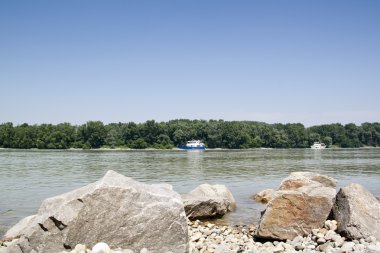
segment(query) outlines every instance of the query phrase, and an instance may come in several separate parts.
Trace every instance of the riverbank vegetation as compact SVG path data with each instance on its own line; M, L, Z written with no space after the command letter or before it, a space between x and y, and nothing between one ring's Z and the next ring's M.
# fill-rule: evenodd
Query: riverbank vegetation
M112 148L121 147L137 149L151 148L164 149L172 148L184 143L188 140L195 139L203 140L208 148L226 148L231 149L262 148L306 148L316 141L323 142L329 147L333 146L347 148L353 148L367 146L380 146L380 123L364 123L359 126L352 124L343 125L338 123L307 127L299 123L291 124L270 124L251 121L191 120L182 119L165 122L158 122L151 120L141 123L118 123L104 124L100 121L90 121L82 125L72 125L68 123L31 125L26 124L16 125L9 123L0 124L0 148L18 148L27 149L36 148L40 149L97 148L105 147Z

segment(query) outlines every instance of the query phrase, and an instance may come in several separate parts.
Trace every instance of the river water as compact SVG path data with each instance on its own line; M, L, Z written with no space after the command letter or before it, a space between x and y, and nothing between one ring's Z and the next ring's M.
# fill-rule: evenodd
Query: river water
M102 177L109 170L113 170L139 181L149 183L170 183L178 193L187 193L200 184L205 183L226 185L232 191L237 203L237 210L220 221L231 224L251 224L257 223L264 206L251 200L250 196L264 189L277 187L283 178L295 171L310 171L330 176L338 180L338 188L354 182L363 185L376 196L380 196L380 148L369 148L367 149L328 149L322 150L300 149L273 149L231 150L183 151L178 150L132 151L74 151L64 150L60 151L48 150L0 150L0 238L8 228L22 218L35 213L40 205L43 199L69 191L95 181Z

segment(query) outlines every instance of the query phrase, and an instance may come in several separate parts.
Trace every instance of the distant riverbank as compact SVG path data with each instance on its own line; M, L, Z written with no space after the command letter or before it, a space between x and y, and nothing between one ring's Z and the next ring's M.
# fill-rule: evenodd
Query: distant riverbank
M356 148L366 146L380 146L380 123L364 123L359 126L352 124L341 125L340 123L307 127L299 123L289 124L269 124L261 122L249 121L197 120L184 120L173 120L166 122L158 122L151 120L141 123L116 123L104 124L99 121L90 121L82 125L73 125L66 123L54 125L50 124L30 125L26 124L16 125L9 123L0 124L0 147L26 149L36 148L41 149L67 149L71 148L90 149L109 147L139 149L153 148L158 149L169 149L177 147L191 140L202 140L208 148L237 149L264 148L308 148L315 142L323 142L329 147Z
M121 146L119 147L111 147L89 148L72 148L74 147L68 148L57 149L41 148L8 148L0 147L0 150L55 150L60 151L58 150L79 151L129 151L133 150L142 151L144 150L149 151L168 151L172 150L177 151L205 151L203 150L184 150L180 148L176 147L166 148L142 148L144 149L136 148L132 148ZM206 147L206 150L218 151L219 150L229 150L233 151L234 150L268 150L277 149L281 150L292 149L310 149L310 147L300 148L273 148L269 147L245 148L238 149L222 148L210 148ZM380 148L380 146L367 146L365 145L360 147L352 148L346 148L335 145L331 145L331 146L325 149L373 149Z

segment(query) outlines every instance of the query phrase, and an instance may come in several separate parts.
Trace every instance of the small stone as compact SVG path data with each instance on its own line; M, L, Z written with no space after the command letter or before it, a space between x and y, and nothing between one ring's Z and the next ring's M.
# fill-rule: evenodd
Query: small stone
M365 252L366 248L366 246L361 244L355 244L354 248L353 246L353 251L356 252Z
M273 244L270 242L265 242L263 245L263 246L268 247L273 247Z
M312 235L316 236L318 234L319 230L320 229L312 229Z
M337 235L336 234L334 231L330 230L325 234L325 237L324 235L325 240L332 240L333 237Z
M341 251L344 252L351 252L353 248L355 245L355 243L351 241L352 242L344 242L341 247Z
M193 235L190 239L190 241L195 242L199 240L202 236L202 234L201 233L197 233Z
M325 252L328 253L336 252L338 251L334 250L334 248L330 245L325 248Z
M102 242L98 243L92 248L92 253L110 253L110 248L106 243Z
M374 236L368 236L370 237L366 238L366 242L371 243L376 243L377 240L376 239Z
M86 246L82 244L77 244L75 247L75 251L78 253L86 253Z
M272 250L273 253L276 253L283 252L284 249L282 245L276 245Z
M329 230L335 231L336 229L337 231L337 222L334 220L327 220L325 223L325 227Z
M325 238L321 237L323 238L318 238L317 243L317 244L321 245L319 244L324 244L326 242Z
M148 249L146 248L144 248L140 250L140 253L149 253Z
M295 237L291 242L291 243L293 246L297 244L298 243L303 241L303 237L299 235L300 236Z
M370 253L376 253L380 252L380 243L375 244L377 245L368 245L367 248L367 252Z
M216 250L215 249L211 247L207 247L207 251L211 253L212 253Z
M221 253L228 252L226 245L222 244L218 245L215 249L214 253Z
M216 224L208 223L207 226L209 228L213 228L215 225Z
M316 237L319 238L324 238L324 234L322 233L317 233Z
M330 230L324 229L326 228L322 228L319 230L319 234L320 233L324 235Z
M323 244L318 246L319 247L319 251L324 252L326 252L328 247L331 247L332 249L331 242L327 242Z
M343 239L345 238L340 237L339 239L335 240L334 244L336 248L337 247L341 247L343 244L345 240Z
M203 243L199 242L198 241L195 245L195 248L200 249L203 247Z

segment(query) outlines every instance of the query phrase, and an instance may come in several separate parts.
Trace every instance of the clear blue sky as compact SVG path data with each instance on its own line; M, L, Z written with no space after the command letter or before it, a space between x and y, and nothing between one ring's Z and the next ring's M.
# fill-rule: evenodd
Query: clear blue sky
M338 122L347 123L380 122L380 1L326 1L165 1L105 1L86 0L36 1L2 0L0 6L0 122L27 123L55 123L66 122L81 124L89 120L100 120L106 123L115 122L143 122L147 120L165 121L178 118L199 119L249 120L271 123L302 123L307 126Z

